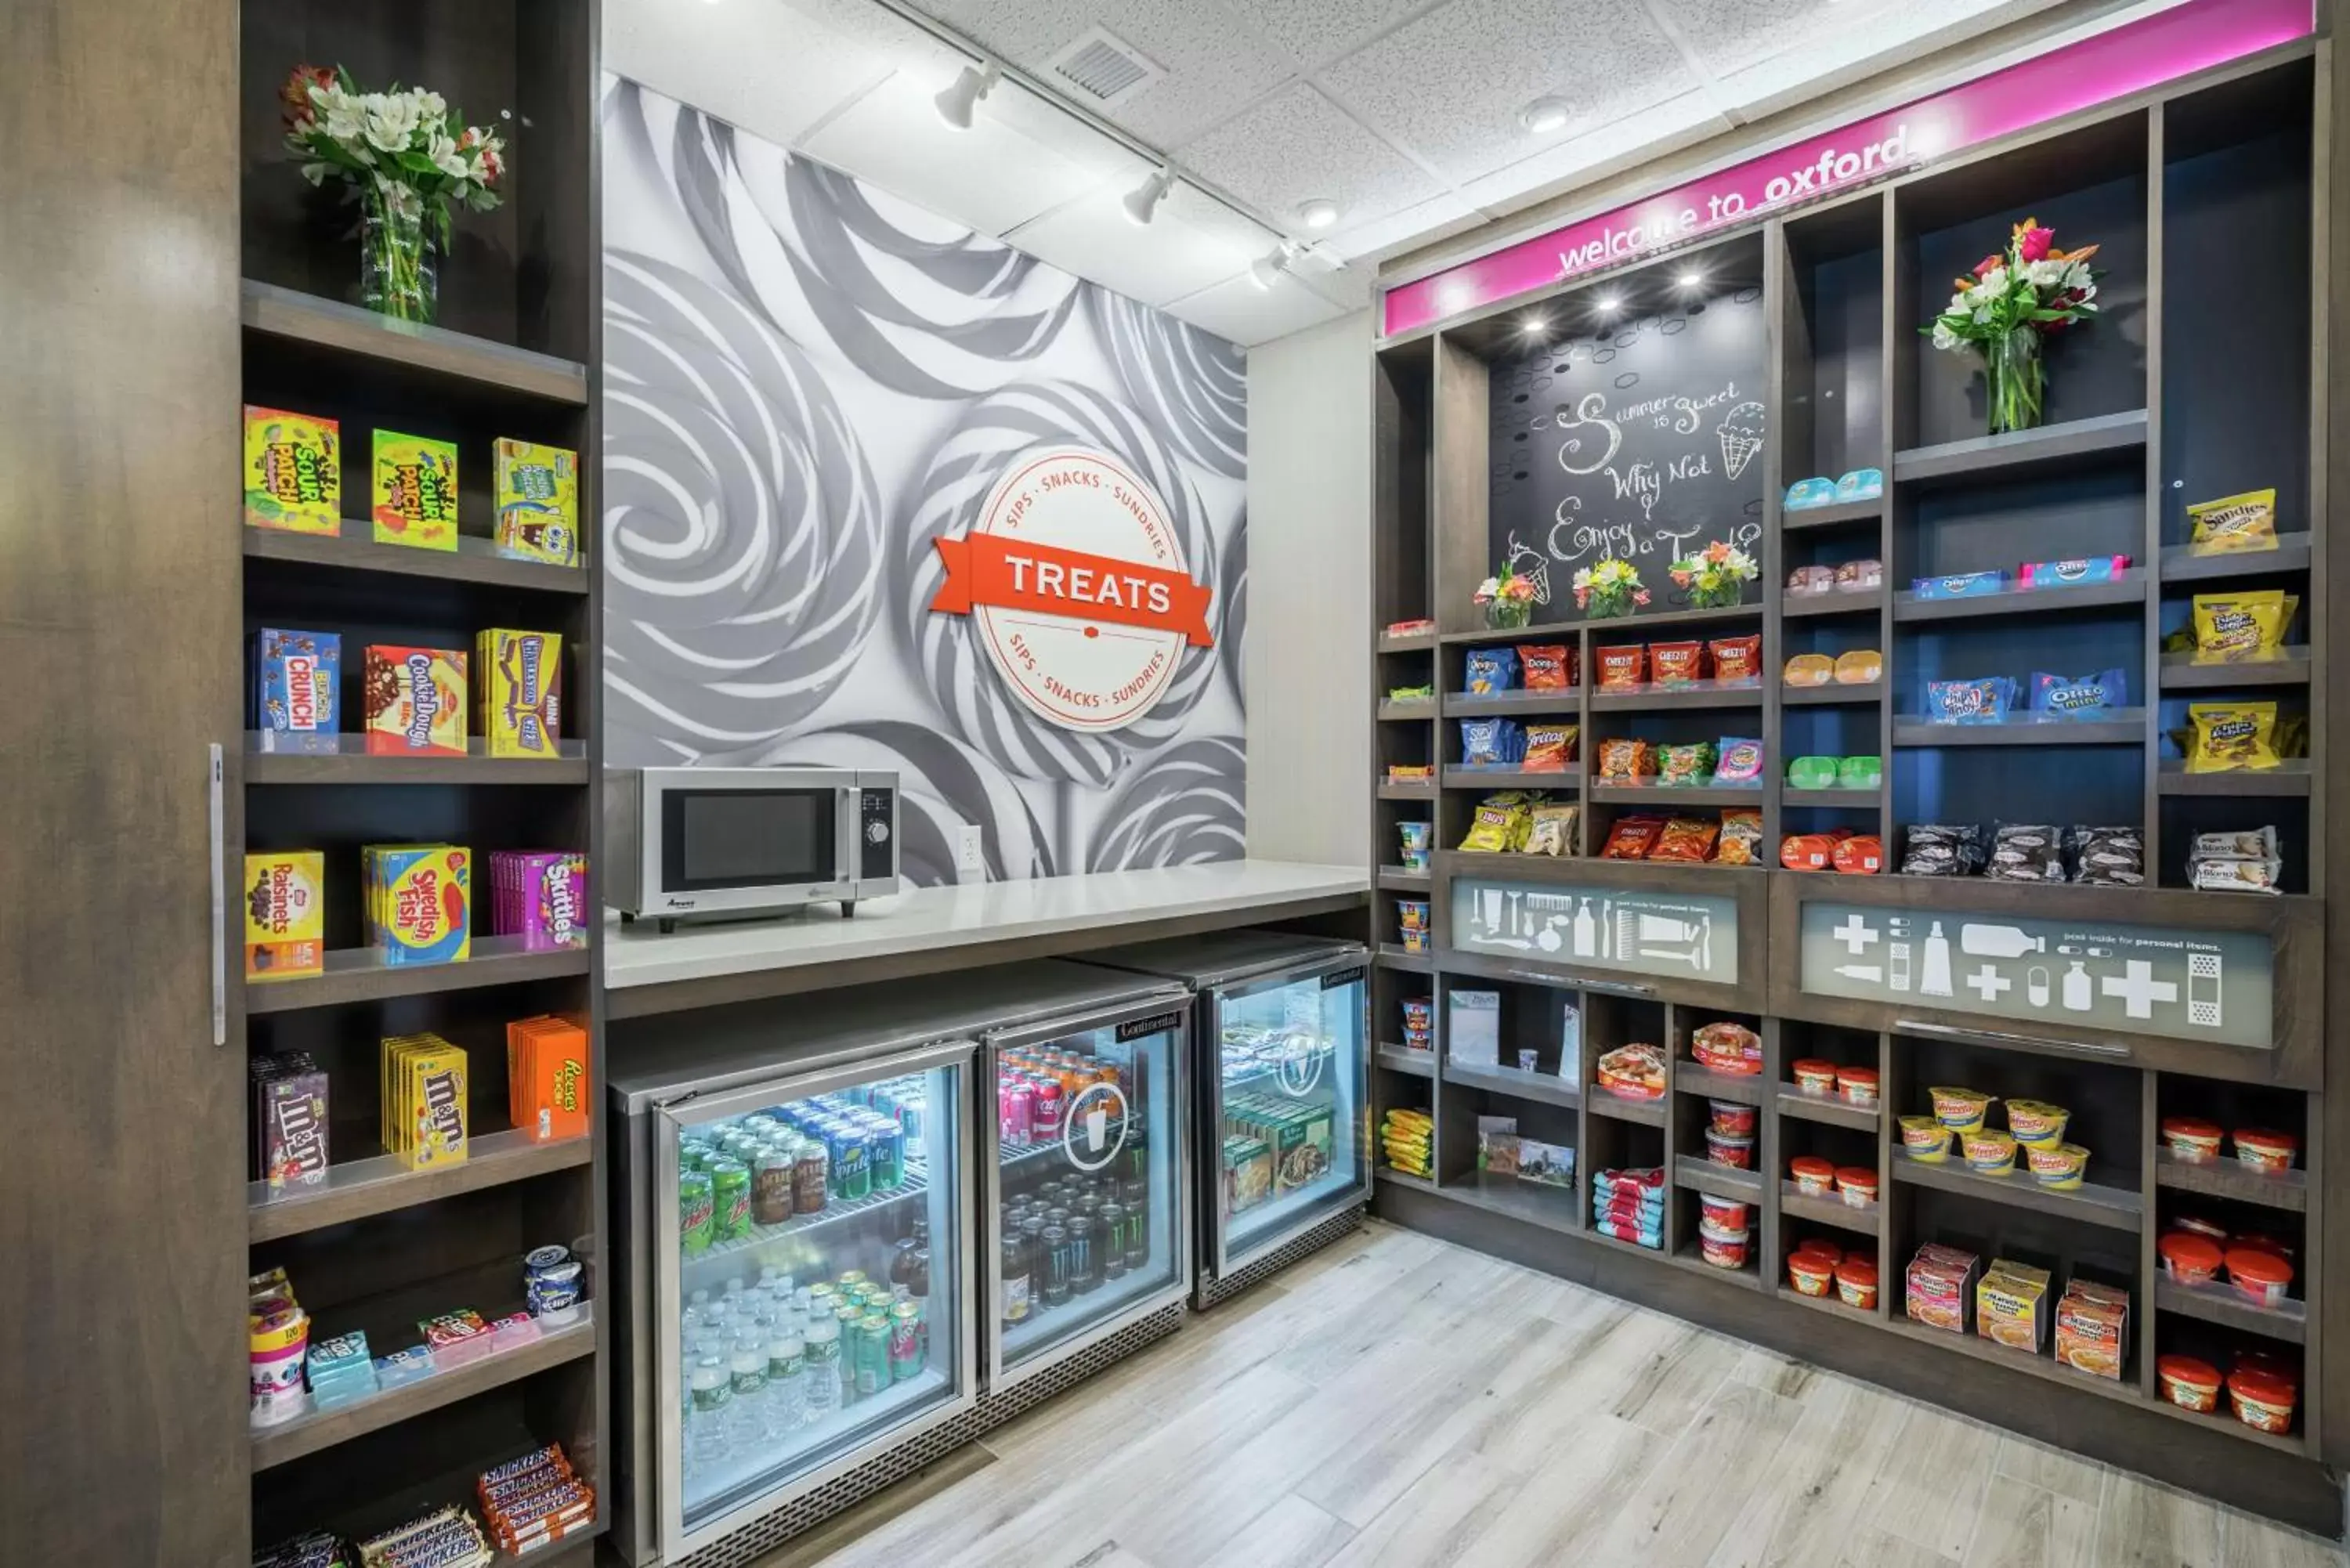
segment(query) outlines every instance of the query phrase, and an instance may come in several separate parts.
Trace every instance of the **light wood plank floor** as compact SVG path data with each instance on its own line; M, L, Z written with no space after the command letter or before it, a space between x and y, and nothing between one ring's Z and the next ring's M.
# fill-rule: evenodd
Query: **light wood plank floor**
M1452 1244L1378 1224L1192 1323L1167 1340L761 1562L757 1568L1416 1568L1587 1563L1623 1568L2344 1568L2336 1547Z

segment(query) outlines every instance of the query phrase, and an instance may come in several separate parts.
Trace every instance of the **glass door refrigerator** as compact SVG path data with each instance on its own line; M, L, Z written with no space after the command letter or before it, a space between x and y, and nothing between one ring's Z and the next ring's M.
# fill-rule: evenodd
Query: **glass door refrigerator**
M1359 943L1255 931L1232 931L1135 945L1087 956L1088 961L1178 979L1195 992L1197 1152L1198 1297L1204 1304L1242 1272L1333 1216L1368 1203L1371 1189L1368 1115L1368 951Z
M811 1494L976 1409L983 1385L983 1349L1022 1374L1127 1319L1185 1269L1172 1172L1181 1165L1175 1072L1189 999L1178 985L1047 961L934 978L914 987L796 997L614 1025L609 1091L621 1143L616 1164L618 1299L615 1546L638 1568L681 1562L706 1545L754 1529L771 1545L827 1511ZM1064 1208L1038 1264L1042 1306L1000 1341L1001 1204ZM1028 1084L1026 1140L1001 1144L999 1061Z

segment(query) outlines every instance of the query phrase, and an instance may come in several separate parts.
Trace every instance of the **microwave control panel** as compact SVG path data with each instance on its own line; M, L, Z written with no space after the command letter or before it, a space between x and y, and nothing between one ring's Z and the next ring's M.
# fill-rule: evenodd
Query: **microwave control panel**
M858 845L858 880L890 878L895 873L894 817L894 790L868 788L860 791Z

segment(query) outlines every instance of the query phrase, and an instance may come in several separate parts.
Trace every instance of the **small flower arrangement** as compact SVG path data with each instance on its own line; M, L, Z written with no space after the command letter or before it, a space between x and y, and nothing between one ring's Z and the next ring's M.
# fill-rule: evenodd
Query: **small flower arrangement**
M1714 541L1699 554L1673 561L1669 572L1676 586L1688 590L1690 606L1700 608L1733 607L1743 600L1743 585L1758 576L1759 566L1749 554L1722 541Z
M1485 578L1472 597L1472 601L1484 608L1489 626L1499 628L1519 628L1529 624L1538 591L1533 577L1505 566L1498 575Z
M498 207L505 144L493 130L465 125L438 93L421 88L363 93L345 68L304 65L295 67L280 93L286 114L287 150L301 161L301 172L315 187L333 174L356 188L364 207L362 301L374 309L403 318L430 321L435 302L432 247L449 248L452 203L484 213Z
M2013 225L2006 251L1984 257L1970 277L1959 277L1949 306L1924 331L1937 350L1980 353L1984 363L1989 391L1991 430L1993 433L2032 428L2041 421L2044 396L2043 338L2096 315L2097 272L2087 265L2099 247L2092 244L2069 253L2054 246L2054 232L2029 218Z
M1651 597L1643 585L1638 570L1628 560L1609 556L1574 574L1573 589L1577 606L1592 618L1621 618L1649 603Z

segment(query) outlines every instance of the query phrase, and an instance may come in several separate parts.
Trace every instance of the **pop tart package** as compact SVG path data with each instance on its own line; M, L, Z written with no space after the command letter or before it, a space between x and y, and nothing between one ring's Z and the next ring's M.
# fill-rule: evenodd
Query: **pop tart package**
M1929 716L1933 722L1974 724L2003 722L2012 708L2015 695L2015 683L2011 678L2001 676L1928 682L1927 690Z
M1516 689L1518 677L1518 661L1514 649L1506 647L1471 649L1466 653L1464 664L1467 692L1475 695L1491 695Z
M2029 711L2051 720L2107 716L2111 711L2126 705L2126 679L2124 671L2116 667L2076 679L2042 672L2031 676Z
M2020 570L2020 585L2025 591L2118 582L2130 565L2130 556L2117 556L2075 558L2024 564Z
M1460 721L1462 766L1503 766L1515 763L1523 754L1523 731L1515 722L1504 719L1471 719Z

